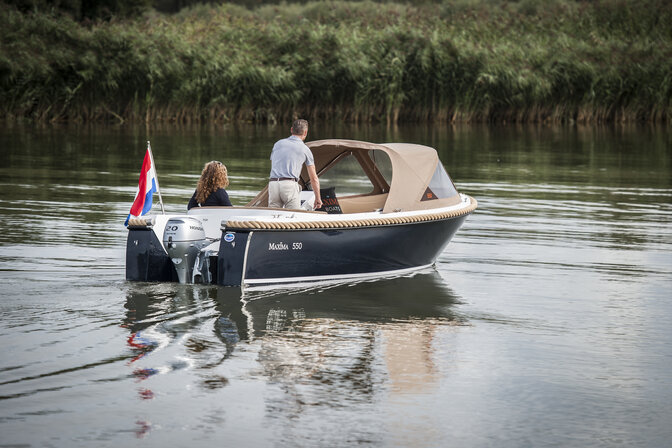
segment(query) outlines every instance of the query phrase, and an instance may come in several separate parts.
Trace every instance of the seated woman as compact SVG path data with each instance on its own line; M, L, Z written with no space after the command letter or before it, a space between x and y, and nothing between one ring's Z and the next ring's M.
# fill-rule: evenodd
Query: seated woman
M226 166L219 161L211 161L206 164L203 170L195 191L187 206L188 210L194 207L207 206L232 206L231 202L225 189L229 184Z

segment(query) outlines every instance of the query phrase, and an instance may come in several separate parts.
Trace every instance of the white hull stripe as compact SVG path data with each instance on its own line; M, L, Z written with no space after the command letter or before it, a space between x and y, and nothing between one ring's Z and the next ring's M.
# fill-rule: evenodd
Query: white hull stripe
M384 271L380 271L368 273L359 273L332 275L293 277L257 279L244 279L243 281L244 285L271 284L301 283L304 282L314 282L334 280L359 279L401 275L430 267L432 264L423 265L415 267L396 270Z
M243 261L241 280L241 286L244 287L246 283L245 276L246 271L247 267L248 254L251 241L252 238L254 234L254 231L251 231L248 236L245 249Z

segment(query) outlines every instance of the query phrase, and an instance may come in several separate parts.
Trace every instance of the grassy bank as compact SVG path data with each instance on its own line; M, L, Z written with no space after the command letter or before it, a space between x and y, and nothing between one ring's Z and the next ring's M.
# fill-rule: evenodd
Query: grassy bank
M460 0L419 6L364 2L315 2L302 5L266 6L251 10L232 5L196 7L169 17L155 13L131 20L83 24L49 14L21 13L0 2L0 119L30 119L38 121L286 121L296 116L354 121L476 121L557 122L672 121L672 6L667 0L535 1Z

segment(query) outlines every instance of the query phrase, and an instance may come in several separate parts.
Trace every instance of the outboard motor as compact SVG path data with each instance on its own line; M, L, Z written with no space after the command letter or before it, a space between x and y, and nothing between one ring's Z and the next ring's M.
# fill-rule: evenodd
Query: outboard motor
M180 283L194 283L194 268L196 264L200 264L201 250L213 242L206 238L205 232L202 223L197 219L189 217L169 218L164 230L163 243L176 269Z

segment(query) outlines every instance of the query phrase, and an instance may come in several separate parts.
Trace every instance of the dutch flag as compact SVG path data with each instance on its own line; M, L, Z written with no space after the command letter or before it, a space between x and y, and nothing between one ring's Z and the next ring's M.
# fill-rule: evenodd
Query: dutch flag
M144 215L149 212L152 207L154 193L158 192L158 181L151 152L151 148L148 141L148 147L144 158L140 175L138 189L129 214L124 224L127 227L130 219Z

